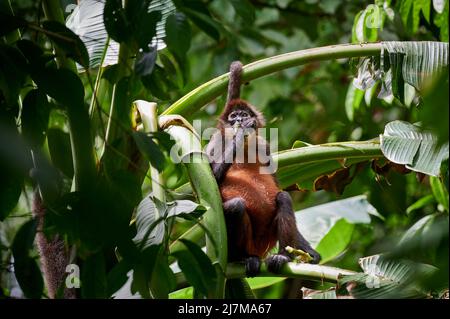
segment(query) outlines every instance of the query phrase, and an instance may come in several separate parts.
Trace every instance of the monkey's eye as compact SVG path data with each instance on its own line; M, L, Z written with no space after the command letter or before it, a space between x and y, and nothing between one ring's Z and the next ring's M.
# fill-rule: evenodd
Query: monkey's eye
M230 114L229 117L230 119L234 119L236 116L236 115L234 112Z
M243 118L245 118L249 117L249 114L245 112L243 112L242 115Z

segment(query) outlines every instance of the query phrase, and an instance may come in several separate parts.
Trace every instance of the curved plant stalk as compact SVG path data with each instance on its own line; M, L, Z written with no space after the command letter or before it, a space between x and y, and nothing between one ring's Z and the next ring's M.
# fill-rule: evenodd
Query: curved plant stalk
M157 132L158 130L157 108L157 104L153 102L149 102L140 100L134 102L134 104L138 110L141 116L144 128L144 132L148 133ZM150 174L152 182L152 191L154 196L164 203L166 199L165 192L163 186L163 181L162 174L160 174L156 168L150 165ZM161 216L156 216L156 219L160 217Z
M264 277L271 277L275 276L279 277L300 278L307 280L323 281L327 282L336 283L340 276L347 275L354 275L356 272L344 269L333 267L313 264L288 262L288 264L284 265L280 274L275 274L269 271L264 263L261 266L261 273L257 276ZM241 278L246 276L245 271L245 266L237 263L232 263L227 266L226 278Z
M200 203L209 209L204 215L204 225L209 231L214 240L207 236L206 239L207 254L217 269L217 278L216 289L207 297L214 298L224 298L225 279L224 275L227 263L227 241L225 223L222 207L222 202L218 187L210 167L208 160L201 151L201 145L197 135L191 130L172 121L168 118L163 117L160 122L161 126L175 141L181 154L180 159L190 159L185 163L190 179L191 183ZM202 232L194 231L197 234ZM174 246L171 250L174 251Z
M94 180L96 173L96 169L94 153L93 138L91 132L88 110L84 108L84 105L79 105L79 107L68 107L67 110L73 159L74 171L74 182L75 190L83 190L89 188ZM59 22L64 24L64 18L62 9L58 0L43 0L42 2L45 15L47 19ZM59 67L66 68L77 74L75 62L69 59L55 46L56 60Z
M371 159L381 157L383 156L380 145L379 140L371 140L369 141L365 141L332 143L296 148L278 152L273 154L274 161L278 163L278 167L285 167L290 165L310 163L315 163L319 161L323 161L345 159Z
M345 44L328 46L297 51L284 54L260 60L244 66L242 77L242 82L247 82L275 72L283 70L291 67L298 66L311 62L335 59L379 55L381 51L381 43L366 43L364 44ZM171 105L168 109L163 112L164 115L171 114L178 114L188 117L197 111L206 104L210 102L225 92L228 84L228 72L209 81L193 90Z
M282 277L297 278L306 280L310 280L322 282L337 283L342 276L353 275L358 273L353 271L329 266L301 263L289 262L284 266L279 274L276 274L268 271L266 264L262 262L260 273L255 277ZM245 267L243 264L235 263L229 263L227 266L226 279L245 278L246 276ZM185 277L181 272L176 275L177 281L178 288L185 287L187 283Z

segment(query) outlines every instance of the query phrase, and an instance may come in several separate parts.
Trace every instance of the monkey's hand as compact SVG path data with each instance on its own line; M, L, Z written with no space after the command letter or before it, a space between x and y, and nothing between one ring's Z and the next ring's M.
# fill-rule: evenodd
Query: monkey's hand
M245 137L245 133L242 127L235 128L235 132L232 136L232 141L225 141L225 148L222 154L220 161L211 163L212 170L215 177L218 183L220 184L227 171L231 166L237 153L237 149L244 147ZM231 138L231 136L225 136L225 139Z
M251 118L250 118L242 123L242 127L247 129L249 128L256 129L257 127L257 122L255 118L253 117Z

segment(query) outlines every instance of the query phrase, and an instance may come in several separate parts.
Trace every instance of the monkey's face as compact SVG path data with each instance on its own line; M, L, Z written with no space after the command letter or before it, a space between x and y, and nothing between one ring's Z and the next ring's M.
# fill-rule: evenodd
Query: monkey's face
M246 128L255 127L256 123L254 117L251 113L246 110L242 109L238 109L231 112L228 116L228 121L229 125L235 128L241 127Z

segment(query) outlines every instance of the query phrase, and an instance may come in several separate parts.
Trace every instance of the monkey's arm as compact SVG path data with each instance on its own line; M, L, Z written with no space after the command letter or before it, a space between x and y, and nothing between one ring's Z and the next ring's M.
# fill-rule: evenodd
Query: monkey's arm
M223 145L224 137L220 134L214 135L209 144L208 143L207 153L209 157L211 165L212 171L219 185L227 171L233 163L236 152L238 147L243 147L245 134L243 129L238 129L236 133L233 138L231 143L225 143L224 147ZM223 150L222 154L216 154L216 152ZM218 143L223 144L219 149Z

